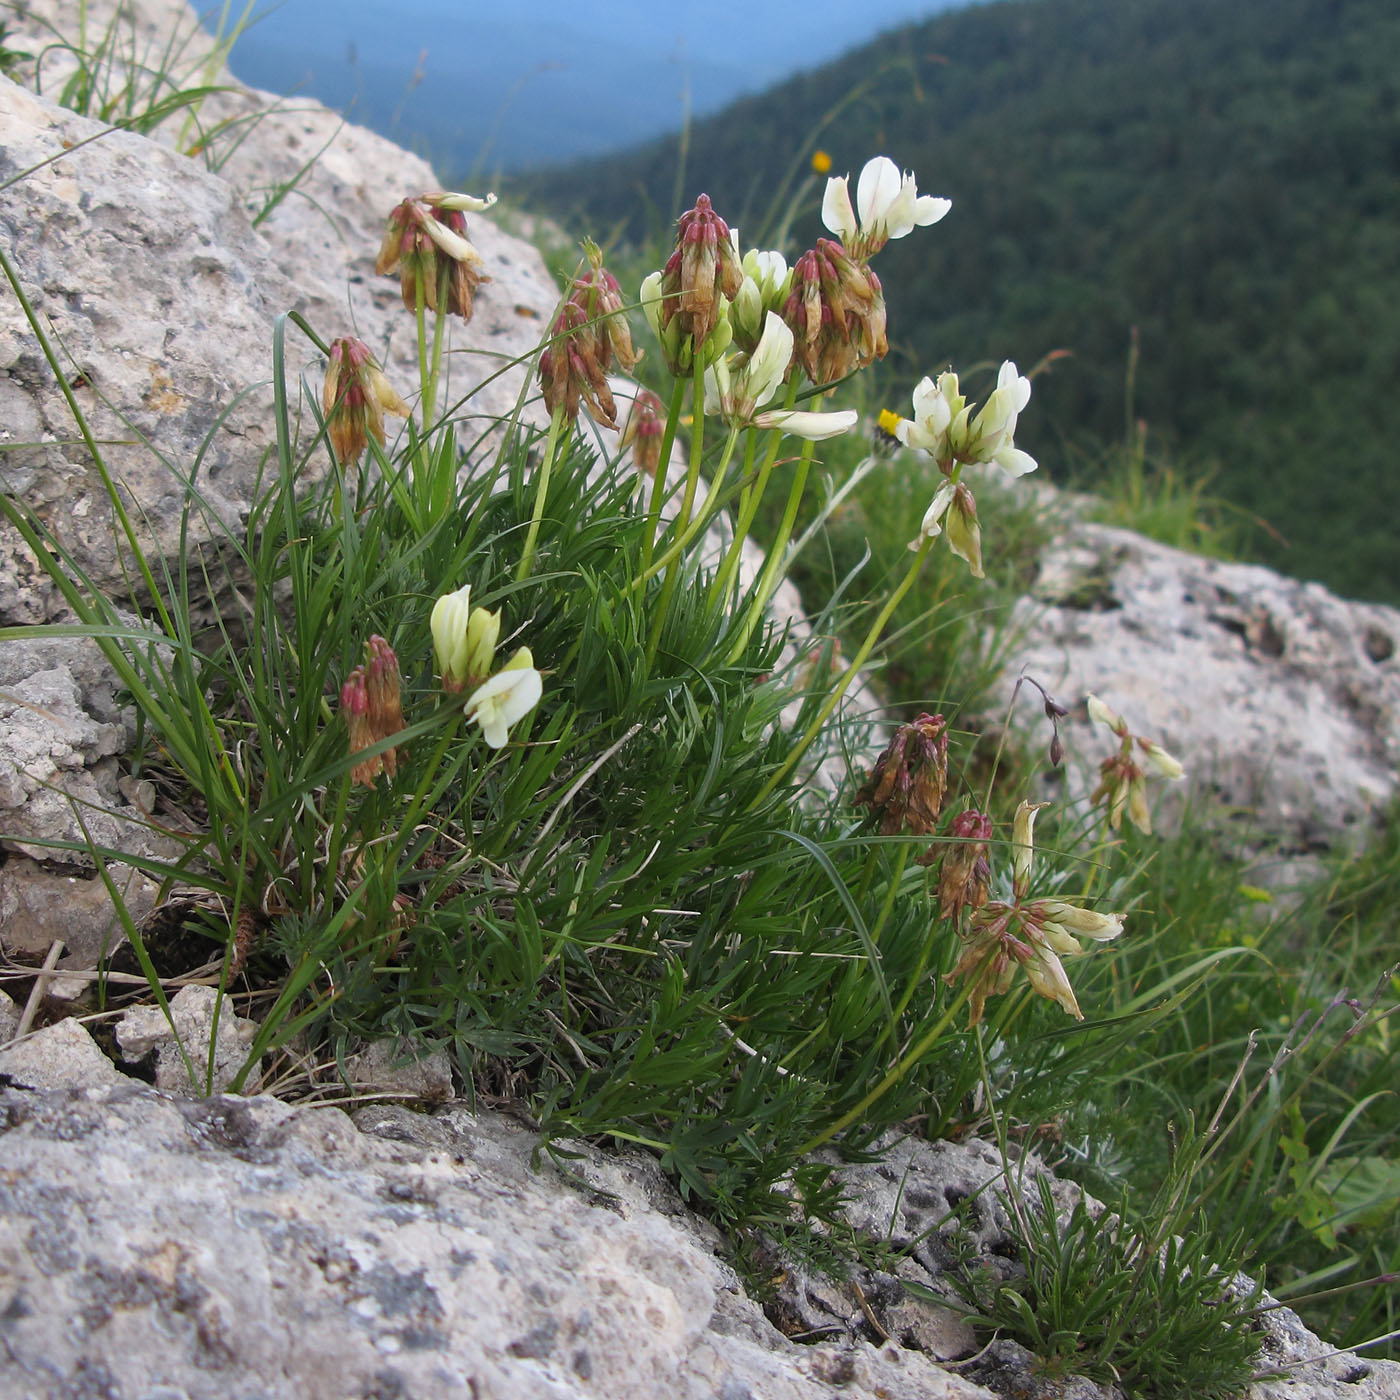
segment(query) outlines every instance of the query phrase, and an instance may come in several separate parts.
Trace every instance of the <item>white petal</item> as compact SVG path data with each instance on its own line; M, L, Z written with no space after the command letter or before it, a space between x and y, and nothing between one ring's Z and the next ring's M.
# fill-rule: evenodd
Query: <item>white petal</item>
M1007 390L1011 407L1013 427L1016 415L1025 408L1031 396L1032 388L1030 380L1024 376L1020 375L1014 362L1009 360L1002 363L998 378L998 390Z
M942 531L941 521L954 497L956 489L952 482L944 481L938 488L921 522L920 533L921 537L934 538Z
M952 208L952 200L925 194L915 201L914 214L914 223L918 226L928 226L941 220Z
M1091 693L1085 698L1090 719L1101 724L1117 734L1126 728L1124 720L1096 695Z
M1028 885L1031 873L1034 851L1034 838L1033 831L1036 814L1046 803L1034 803L1024 799L1019 805L1013 820L1013 878L1018 892L1023 892Z
M858 420L858 414L854 409L827 413L790 410L779 410L756 415L752 422L757 428L775 428L787 434L812 441L822 441L840 435L850 430Z
M889 157L879 156L867 162L861 173L858 183L857 200L861 229L868 232L877 224L883 224L890 208L899 197L903 183L900 170Z
M1150 741L1138 740L1145 753L1146 761L1155 773L1172 780L1178 780L1184 778L1184 767L1176 758L1158 745Z
M1055 899L1036 901L1047 920L1072 934L1100 941L1109 941L1118 937L1123 930L1123 916L1118 914L1103 914Z
M1031 455L1007 443L995 454L993 459L1010 476L1018 478L1037 469L1038 463Z
M422 220L422 225L440 249L455 261L464 262L478 269L485 266L484 260L472 244L435 218L429 217Z
M530 712L542 696L542 679L538 671L532 668L504 670L489 678L471 694L464 708L466 718L479 724L487 744L493 748L501 748L507 740L507 728Z
M749 395L757 407L768 402L781 384L792 358L794 339L792 331L780 317L771 311L766 314L762 336L746 368Z
M823 225L843 243L847 243L855 237L858 231L855 214L851 205L848 188L848 176L828 178L824 195L821 214Z
M490 208L497 202L497 196L493 191L482 197L475 197L463 193L445 192L437 195L434 201L436 207L467 212L480 212Z

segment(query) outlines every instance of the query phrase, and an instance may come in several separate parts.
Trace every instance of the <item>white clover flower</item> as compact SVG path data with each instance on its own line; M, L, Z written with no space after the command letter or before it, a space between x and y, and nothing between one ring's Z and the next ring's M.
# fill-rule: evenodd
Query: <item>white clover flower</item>
M898 419L894 434L903 445L924 451L940 462L949 459L948 434L954 420L962 410L965 400L959 391L957 375L951 371L943 373L936 382L928 377L922 379L913 392L914 420Z
M465 704L464 711L467 721L478 723L488 747L499 750L508 740L508 728L526 716L538 703L542 695L542 678L533 665L533 660L528 648L521 648L503 670L486 680L472 692Z
M880 250L889 240L905 237L914 227L931 225L944 217L952 206L949 200L929 195L918 196L915 175L903 172L888 157L878 156L867 162L859 178L857 192L858 221L850 200L847 176L828 179L822 206L822 224L838 237L852 257L862 261Z
M468 635L471 612L471 588L468 584L453 592L440 596L435 603L430 618L430 627L436 659L444 688L450 692L460 690L465 683L467 672Z
M762 334L752 353L735 369L727 358L718 358L705 372L705 408L707 413L720 415L733 426L742 427L750 422L756 409L768 403L782 383L792 358L794 339L792 331L780 317L769 311L765 316Z

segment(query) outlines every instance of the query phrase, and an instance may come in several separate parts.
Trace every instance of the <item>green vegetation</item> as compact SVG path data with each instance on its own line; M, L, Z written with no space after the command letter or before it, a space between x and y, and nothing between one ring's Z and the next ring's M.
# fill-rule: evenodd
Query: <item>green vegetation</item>
M470 1093L527 1107L549 1145L577 1135L646 1146L737 1243L791 1234L794 1198L819 1219L838 1205L809 1149L833 1139L857 1153L891 1126L1030 1142L1121 1210L1122 1220L1020 1215L1026 1279L1014 1288L967 1283L974 1307L1064 1368L1119 1374L1137 1392L1224 1393L1251 1365L1250 1299L1227 1299L1204 1261L1259 1270L1331 1340L1358 1343L1395 1331L1395 1292L1374 1282L1400 1273L1400 1102L1394 1094L1393 908L1400 893L1400 849L1393 838L1290 901L1266 895L1203 819L1166 841L1111 827L1103 813L1063 801L1042 813L1032 868L1028 782L1042 758L1011 747L984 716L991 676L1016 645L1010 620L1052 524L1015 482L976 484L987 579L922 529L931 496L969 463L847 436L803 444L695 393L705 338L678 353L654 315L649 353L664 445L688 435L693 469L663 514L660 488L578 429L553 365L621 355L615 332L633 306L609 306L599 265L565 279L572 302L539 348L550 430L516 412L489 437L436 402L441 319L428 315L427 276L445 316L462 275L431 252L402 271L422 351L417 419L381 443L364 411L410 412L330 330L284 317L274 338L276 450L244 531L204 508L198 462L175 467L189 516L213 530L223 553L146 558L107 477L119 542L141 573L136 626L19 498L0 495L0 509L65 594L74 624L0 633L90 635L115 667L145 726L132 769L177 797L191 828L177 859L140 862L164 884L165 924L221 954L228 1004L261 1023L245 1072L270 1053L284 1093L337 1093L336 1065L358 1038L394 1034L449 1053ZM992 348L994 314L1035 304L1005 209L989 243L949 243L972 198L940 181L961 203L951 220L880 255L895 337L946 336L901 358L912 371ZM1126 443L1108 457L1119 484L1104 510L1181 543L1217 540L1230 517L1150 457L1134 419L1096 423L1083 350L1039 378L1027 425L1044 405ZM1067 903L1102 946L1065 958L1074 981L997 984L1014 942ZM1074 0L951 16L948 40L1014 16L1034 40L964 50L968 74L1026 78L1052 8L1086 19ZM1036 136L996 147L1006 200L1023 198L1027 150L1074 147L1072 116L1028 78L1015 100L1047 104ZM871 777L869 721L839 705L855 670L870 662L904 726ZM703 528L724 510L743 523L766 571L743 583L705 551ZM802 583L816 635L795 646L764 612L785 575ZM815 231L811 182L751 219L753 229ZM165 1004L168 944L126 918L151 998ZM228 567L247 607L208 627L194 579L225 592ZM63 389L60 356L2 249L9 284ZM494 738L485 710L529 673L539 687ZM990 81L967 89L965 119L1005 120L1006 94ZM1037 248L1039 283L1079 307L1052 240ZM1112 36L1169 16L1143 1L1114 12ZM856 757L851 781L828 787L811 770L819 756ZM1009 315L1028 363L1060 341ZM450 225L452 210L410 199L394 217ZM860 373L832 401L870 411L876 396ZM985 349L957 296L987 295ZM985 843L952 826L973 807L988 814ZM983 402L995 395L985 363L964 376ZM1142 253L1102 235L1101 265ZM102 872L124 852L77 846ZM1111 909L1129 913L1129 936L1111 941ZM600 406L598 379L586 377L571 392ZM796 373L771 406L797 407ZM956 171L951 136L931 168ZM669 230L635 264L662 262ZM872 88L843 112L878 111ZM457 595L461 636L442 639ZM932 287L948 305L918 314Z
M891 318L892 366L906 383L945 366L1011 357L1026 365L1059 348L1073 352L1037 382L1038 454L1056 477L1094 484L1101 443L1124 437L1121 367L1135 329L1143 356L1136 408L1163 449L1197 467L1212 491L1272 528L1249 532L1248 554L1356 597L1400 601L1393 521L1400 513L1400 479L1392 468L1400 408L1392 387L1400 352L1400 111L1394 57L1400 50L1400 12L1387 0L1005 0L935 17L696 124L686 137L684 189L708 189L718 208L759 245L774 238L770 194L818 144L832 154L834 172L856 171L870 152L882 149L955 205L931 236L892 249L880 274L900 293ZM523 199L636 239L673 216L679 148L673 140L615 159L535 176L519 185ZM816 182L795 181L815 208Z

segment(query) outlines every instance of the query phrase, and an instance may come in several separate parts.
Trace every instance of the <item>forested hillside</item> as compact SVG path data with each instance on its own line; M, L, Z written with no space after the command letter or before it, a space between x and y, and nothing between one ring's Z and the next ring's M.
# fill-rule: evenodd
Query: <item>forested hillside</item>
M1400 5L1383 0L1006 0L942 16L891 34L834 64L739 104L691 131L682 192L707 191L750 243L760 236L776 188L820 144L840 174L881 150L918 174L921 190L952 197L954 212L929 235L890 246L879 266L890 305L892 395L929 370L1010 356L1028 367L1056 348L1073 352L1039 380L1027 442L1058 480L1087 471L1084 449L1124 434L1126 355L1134 326L1142 344L1134 410L1187 470L1214 470L1212 490L1265 519L1283 538L1256 531L1253 549L1268 562L1357 596L1399 601L1400 433ZM672 216L678 145L673 139L615 159L535 177L523 196L596 233L644 234L639 191L655 226ZM815 186L809 182L813 210L796 224L798 238L816 237ZM827 127L822 120L856 89L863 89Z

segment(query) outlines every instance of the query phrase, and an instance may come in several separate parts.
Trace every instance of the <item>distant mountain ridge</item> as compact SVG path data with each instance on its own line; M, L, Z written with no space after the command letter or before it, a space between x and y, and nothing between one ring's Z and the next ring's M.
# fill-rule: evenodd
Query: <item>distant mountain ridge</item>
M1190 466L1213 467L1212 490L1267 521L1282 539L1260 533L1259 558L1357 597L1400 601L1400 470L1400 63L1400 5L1383 0L1004 0L915 24L696 125L690 133L684 194L706 190L749 242L760 234L762 210L825 114L862 83L866 89L819 138L841 173L881 150L919 174L921 190L952 197L955 209L934 231L890 246L877 263L890 306L891 365L902 387L924 372L1011 356L1025 367L1060 347L1073 352L1038 381L1026 442L1062 480L1083 440L1114 441L1125 432L1124 370L1131 331L1138 328L1142 358L1132 410ZM620 226L633 235L669 214L678 152L675 138L614 158L542 174L524 184L526 198L602 235ZM808 243L820 230L814 209L794 226Z

